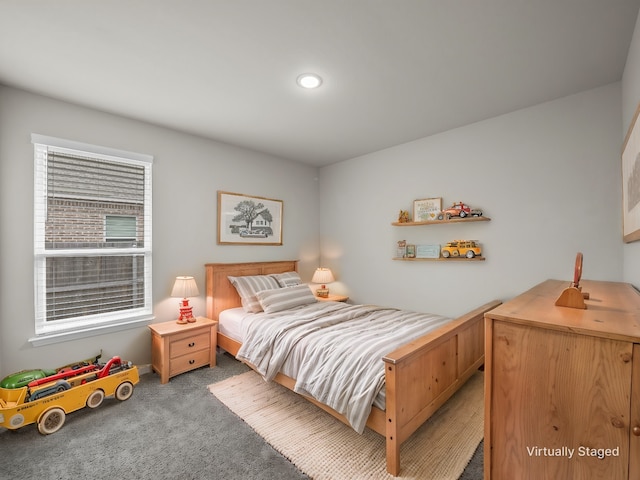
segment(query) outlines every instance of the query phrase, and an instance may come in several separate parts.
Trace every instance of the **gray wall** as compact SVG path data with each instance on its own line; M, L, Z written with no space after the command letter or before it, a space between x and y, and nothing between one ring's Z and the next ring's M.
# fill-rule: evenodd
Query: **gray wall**
M301 276L308 281L318 263L318 223L316 214L318 201L317 169L266 155L58 101L6 87L0 88L0 377L17 370L34 367L52 367L92 356L102 348L105 356L119 355L138 364L150 364L150 336L146 327L34 348L27 339L34 336L33 221L33 149L29 135L36 133L125 150L154 155L153 180L153 287L155 321L167 321L177 317L177 299L169 297L175 275L195 275L202 296L192 300L195 315L204 315L204 264L210 262L299 259ZM222 246L216 244L216 190L223 190L284 200L284 246Z
M321 264L335 269L340 283L330 286L334 291L348 294L357 303L377 303L456 316L493 298L507 299L548 278L572 280L576 252L584 253L584 279L622 280L623 256L621 235L620 134L621 129L620 82L529 108L320 169L321 225ZM482 209L493 221L480 223L403 227L392 227L400 209L410 209L414 199L442 197L445 205L460 201ZM486 262L461 263L392 261L396 244L401 238L413 243L444 243L456 239L477 239L483 244Z
M639 14L622 80L622 111L623 129L621 134L623 140L630 125L634 114L640 102L640 14ZM635 288L640 288L640 240L629 244L625 244L623 248L624 256L624 281L631 283L637 287Z

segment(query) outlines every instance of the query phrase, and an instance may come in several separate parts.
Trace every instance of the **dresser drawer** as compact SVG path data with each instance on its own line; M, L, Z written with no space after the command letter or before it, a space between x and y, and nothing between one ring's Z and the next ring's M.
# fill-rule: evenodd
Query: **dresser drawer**
M210 358L208 349L204 350L196 351L192 353L175 358L170 361L169 375L172 376L209 364Z
M205 350L209 351L210 345L210 330L204 330L198 334L184 335L180 336L183 338L172 338L170 345L170 360L196 351Z

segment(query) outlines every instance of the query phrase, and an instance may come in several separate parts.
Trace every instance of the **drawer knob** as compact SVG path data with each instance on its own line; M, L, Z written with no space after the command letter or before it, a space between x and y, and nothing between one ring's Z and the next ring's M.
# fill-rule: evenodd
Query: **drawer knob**
M191 365L195 363L195 360L189 360L189 364Z
M195 346L195 342L192 342L188 344L188 347L193 347Z
M632 430L633 435L638 436L640 436L640 426L634 426Z

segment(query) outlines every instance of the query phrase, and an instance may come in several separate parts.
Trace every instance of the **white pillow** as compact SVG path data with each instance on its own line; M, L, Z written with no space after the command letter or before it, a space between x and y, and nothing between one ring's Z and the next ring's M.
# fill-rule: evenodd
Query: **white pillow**
M271 313L289 309L295 307L310 304L318 301L307 285L302 284L296 286L269 290L259 291L256 295L263 310L267 313Z
M288 272L276 274L271 274L272 278L273 276L281 287L289 287L299 285L302 283L301 279L298 273L294 271L290 271L292 272Z
M240 276L238 277L228 276L229 280L236 289L241 299L242 305L246 312L255 313L262 311L262 308L256 296L257 292L270 289L279 289L279 284L275 279L268 275L256 275L254 276Z

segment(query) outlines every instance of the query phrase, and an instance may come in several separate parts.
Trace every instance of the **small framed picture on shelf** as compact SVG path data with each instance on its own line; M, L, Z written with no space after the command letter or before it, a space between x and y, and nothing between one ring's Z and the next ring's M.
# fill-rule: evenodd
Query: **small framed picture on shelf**
M442 197L435 198L419 199L414 201L413 221L416 222L436 221L438 216L442 209Z
M416 258L440 258L440 245L436 244L426 244L424 245L416 245Z
M396 255L397 258L405 258L406 256L406 240L402 240L397 242L397 246Z
M416 256L416 245L412 244L408 244L407 246L406 244L406 258L415 258Z

